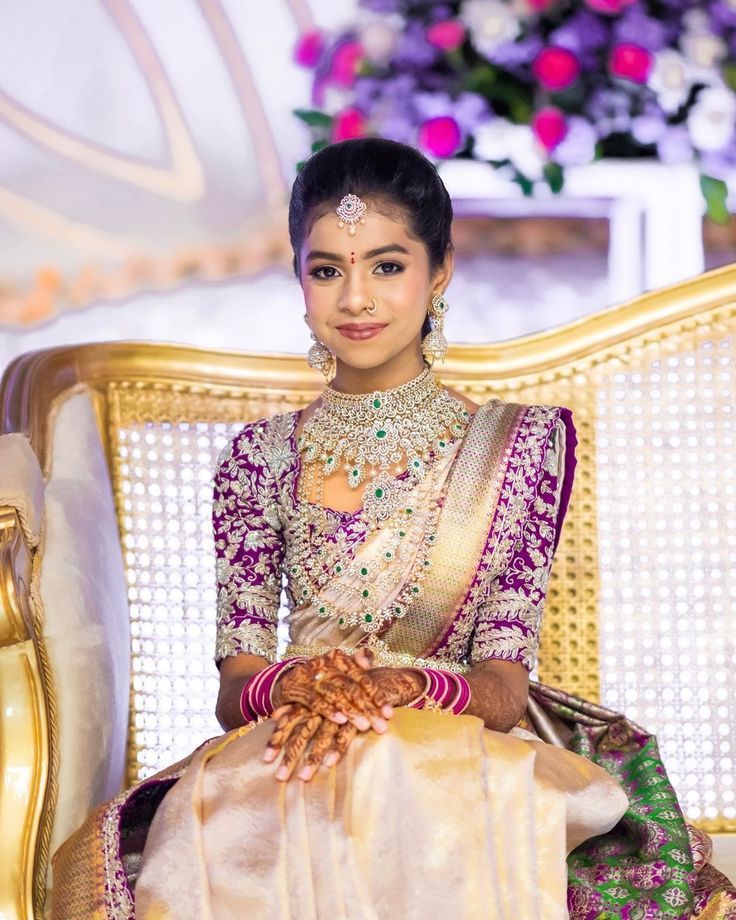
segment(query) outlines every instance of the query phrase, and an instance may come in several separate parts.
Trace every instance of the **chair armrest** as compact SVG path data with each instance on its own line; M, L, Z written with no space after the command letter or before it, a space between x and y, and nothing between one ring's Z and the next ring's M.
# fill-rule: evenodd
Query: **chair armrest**
M48 846L48 835L42 828L49 776L49 725L42 666L36 642L30 593L32 558L27 536L15 507L0 504L0 839L3 843L3 858L0 862L0 916L14 920L28 920L39 915L44 894L43 885Z

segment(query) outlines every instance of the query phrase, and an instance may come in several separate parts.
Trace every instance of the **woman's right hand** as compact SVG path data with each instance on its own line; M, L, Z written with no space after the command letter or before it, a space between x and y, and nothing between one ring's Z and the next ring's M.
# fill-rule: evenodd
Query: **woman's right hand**
M339 649L332 649L327 653L297 664L283 673L274 686L272 696L276 712L285 704L296 703L313 713L340 725L350 721L360 732L372 728L379 732L386 731L386 721L393 713L393 709L383 688L374 680L369 671L372 663L371 653L362 649L351 655Z
M358 732L356 726L348 721L342 724L316 714L300 704L292 703L283 707L271 717L278 719L263 759L269 762L276 758L281 750L284 755L275 775L277 780L285 781L290 778L301 761L298 777L305 781L310 780L321 764L332 766L339 761ZM309 752L305 752L311 741Z

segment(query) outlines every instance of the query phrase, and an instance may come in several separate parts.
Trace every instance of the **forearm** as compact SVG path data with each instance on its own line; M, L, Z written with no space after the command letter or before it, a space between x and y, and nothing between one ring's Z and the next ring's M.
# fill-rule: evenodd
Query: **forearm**
M223 730L229 731L245 724L245 719L241 710L241 697L243 689L250 678L268 665L267 659L254 655L240 655L226 659L222 662L220 674L220 684L216 709L216 716Z
M471 690L471 700L465 712L481 718L489 729L507 732L519 722L525 711L528 697L528 674L523 665L501 661L486 661L476 665L465 675Z

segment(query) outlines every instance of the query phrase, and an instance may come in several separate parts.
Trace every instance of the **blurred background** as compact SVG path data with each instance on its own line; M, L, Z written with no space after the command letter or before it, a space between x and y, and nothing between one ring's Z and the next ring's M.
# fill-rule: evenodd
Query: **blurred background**
M52 345L106 339L162 340L255 351L301 352L308 348L298 286L291 273L285 210L297 163L328 141L374 132L416 144L439 164L455 202L458 269L449 290L448 337L461 343L500 340L561 324L655 287L733 260L735 234L730 186L736 155L736 4L731 0L705 4L632 0L473 0L431 4L402 0L271 0L266 4L236 0L23 0L0 1L0 370L20 352Z

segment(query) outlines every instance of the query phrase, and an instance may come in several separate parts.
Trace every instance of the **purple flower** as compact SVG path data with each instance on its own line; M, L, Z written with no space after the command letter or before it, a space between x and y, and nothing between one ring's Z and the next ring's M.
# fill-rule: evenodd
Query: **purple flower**
M630 98L627 92L618 89L608 88L601 88L592 92L586 106L586 112L595 126L599 136L604 137L614 133L624 133L629 129L631 117L630 112Z
M552 153L552 159L563 166L585 165L593 161L595 157L595 148L598 138L596 131L586 119L578 116L573 116L567 119L567 132L564 138Z
M701 171L705 174L718 179L728 179L733 173L736 168L736 134L729 145L722 149L716 152L706 152L700 156Z
M485 98L475 93L465 92L460 94L454 102L452 113L455 119L465 133L470 134L477 125L487 120L492 116L488 103Z
M427 41L424 25L420 22L413 21L408 23L404 29L392 57L393 66L398 67L420 68L431 67L440 55L440 51Z
M708 11L712 19L714 26L725 29L736 28L736 8L725 0L718 0L708 4Z
M528 68L545 45L541 37L532 34L528 38L517 41L506 42L499 45L489 53L485 54L490 62L511 72Z
M668 45L668 28L662 21L646 15L639 6L629 7L614 25L614 37L617 42L634 43L651 51L660 51Z
M633 118L631 122L631 132L634 139L639 143L643 145L649 145L657 142L667 128L663 114L659 110L654 110L640 115Z
M693 149L687 128L682 125L668 127L657 143L658 158L665 164L678 164L693 161Z
M609 25L600 17L588 10L583 9L577 12L550 34L550 43L566 48L579 56L584 57L587 53L596 52L608 45L609 41Z

